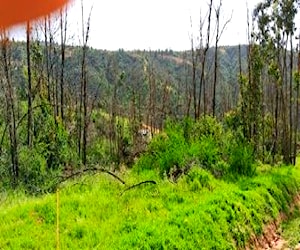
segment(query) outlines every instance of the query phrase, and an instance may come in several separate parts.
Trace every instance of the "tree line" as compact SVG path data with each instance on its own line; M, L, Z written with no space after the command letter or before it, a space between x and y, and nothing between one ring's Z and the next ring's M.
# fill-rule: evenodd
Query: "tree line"
M88 46L92 11L85 18L83 1L81 11L81 46L68 46L68 9L62 9L56 16L48 16L39 22L26 24L26 43L15 42L10 39L8 31L1 30L1 57L0 61L1 107L0 170L3 187L23 184L32 191L37 191L41 185L50 185L53 178L60 174L74 171L74 169L95 164L118 167L122 164L131 165L146 147L147 142L138 132L144 123L149 127L152 134L156 129L163 130L166 119L181 120L187 117L197 120L208 115L225 122L232 130L238 131L253 148L256 159L274 164L281 161L287 164L295 164L298 144L300 60L299 47L299 28L295 24L300 2L295 0L287 1L264 0L257 5L252 15L248 11L248 36L249 44L232 47L220 47L219 42L228 25L233 25L230 18L222 20L223 2L210 0L206 14L200 17L199 39L195 39L195 34L190 37L191 49L183 52L165 51L98 51Z

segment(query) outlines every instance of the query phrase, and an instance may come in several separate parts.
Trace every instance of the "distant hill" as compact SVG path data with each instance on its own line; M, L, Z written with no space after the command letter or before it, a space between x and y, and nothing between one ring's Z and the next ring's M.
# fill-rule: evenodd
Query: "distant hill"
M192 70L192 60L190 51L179 52L170 50L148 51L125 51L121 49L117 51L98 50L89 48L87 53L88 85L89 93L93 96L102 97L103 105L109 101L108 97L112 94L113 86L117 85L119 96L119 104L129 103L132 91L142 91L142 96L146 97L149 90L149 79L150 75L155 81L160 90L164 89L167 84L170 91L170 107L182 106L184 104L175 104L178 100L186 98L184 95L187 88L191 86ZM227 101L228 109L236 104L238 96L238 73L239 69L238 50L238 46L219 47L219 64L217 98L217 103L223 103ZM65 78L66 84L74 95L79 90L81 75L81 61L82 49L79 47L67 47L66 52ZM26 44L23 42L14 42L12 46L12 56L17 66L14 71L14 80L22 86L26 86L26 77L24 73L26 65ZM206 72L206 78L208 89L207 96L211 95L211 86L214 61L214 48L211 48L208 52ZM59 62L59 45L52 54L53 70L61 65L54 66ZM247 54L247 45L241 45L242 68L245 69ZM40 53L44 54L44 45L41 43L34 45ZM161 100L162 96L157 96L158 100ZM180 111L170 110L172 113ZM122 74L122 83L119 81Z

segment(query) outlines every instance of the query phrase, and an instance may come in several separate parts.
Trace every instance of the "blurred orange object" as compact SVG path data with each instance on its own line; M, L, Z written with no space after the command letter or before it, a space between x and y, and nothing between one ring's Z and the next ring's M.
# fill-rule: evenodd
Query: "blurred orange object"
M43 16L47 15L65 5L69 0L0 0L1 7L0 8L0 28L6 28L13 25L25 22L36 19Z

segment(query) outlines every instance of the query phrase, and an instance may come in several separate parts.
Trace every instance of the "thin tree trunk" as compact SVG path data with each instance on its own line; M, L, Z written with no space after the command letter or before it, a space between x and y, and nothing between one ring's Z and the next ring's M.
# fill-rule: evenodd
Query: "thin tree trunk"
M210 43L211 21L212 10L213 6L213 0L210 0L209 7L208 19L207 34L206 46L203 53L203 56L201 64L201 72L199 89L198 106L197 111L198 109L197 118L201 117L200 116L200 109L202 93L202 86L203 88L203 101L204 111L204 115L206 115L207 111L207 101L205 75L205 69L206 65L207 53L209 49Z
M60 19L61 39L61 58L60 77L60 107L61 119L63 123L64 121L64 79L65 61L65 48L66 42L67 22L67 11L65 11L65 15L63 18L63 10L61 10L60 13Z
M1 51L2 51L1 55L3 64L4 76L7 87L5 93L7 105L7 123L9 128L10 142L10 150L12 167L11 170L13 182L13 186L16 186L18 181L19 173L18 147L17 131L16 120L14 97L14 89L12 85L11 72L11 62L9 48L9 41L6 35L2 33L1 42Z
M27 143L30 148L32 145L32 127L33 123L32 104L32 84L31 65L31 60L30 37L31 29L30 24L31 23L27 22L26 36L26 40L27 58L27 64L28 84L28 94L27 92L28 98L27 97L28 103L28 111L27 120L28 118L27 125Z
M293 59L294 55L293 50L293 38L291 35L290 40L290 66L289 73L290 81L289 83L290 87L289 92L289 109L290 107L289 114L289 122L290 120L289 132L290 136L289 137L290 158L290 162L294 165L295 165L295 160L296 156L294 155L293 144L293 136L297 136L295 135L297 134L293 133L293 105L292 101L293 97L293 65L294 61Z
M86 65L87 47L87 42L88 44L90 26L91 12L90 12L87 23L87 27L85 31L84 19L84 15L83 0L81 1L82 15L82 37L83 41L82 54L82 71L81 73L82 91L83 97L82 95L83 115L83 136L82 141L83 139L82 146L82 161L83 165L86 165L87 161L87 139L88 119L87 108L88 104L87 87L87 69Z
M296 112L295 125L294 146L294 164L296 164L297 146L297 138L298 132L299 114L299 95L300 75L300 43L299 41L298 50L298 69L297 74L298 72L298 78L296 84Z
M222 2L221 0L220 0L220 4L216 10L215 9L216 15L216 23L217 27L215 44L214 59L214 71L213 90L213 94L212 107L213 115L215 118L216 112L216 90L217 82L218 64L218 44L219 40L220 24L220 13Z
M192 81L193 91L194 109L194 117L196 120L198 115L197 108L197 93L196 76L196 62L197 60L195 55L194 46L193 38L191 38L191 47L192 65Z
M47 24L48 20L46 20L50 17L46 16L44 20L44 33L45 51L46 68L47 90L47 94L48 102L51 103L51 93L50 76L50 54L48 40L48 26Z

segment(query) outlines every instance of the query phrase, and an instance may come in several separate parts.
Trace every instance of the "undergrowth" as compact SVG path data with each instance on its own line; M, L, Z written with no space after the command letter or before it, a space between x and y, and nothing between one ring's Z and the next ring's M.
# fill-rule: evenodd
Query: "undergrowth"
M196 165L210 171L216 177L225 177L254 176L256 171L253 148L250 143L246 142L241 133L237 131L225 130L222 125L213 117L207 116L195 121L186 119L181 122L177 122L167 121L164 132L154 137L148 146L147 150L138 160L134 167L137 172L147 169L155 169L159 171L162 177L165 174L171 176L174 169L180 170L185 173L192 165Z

